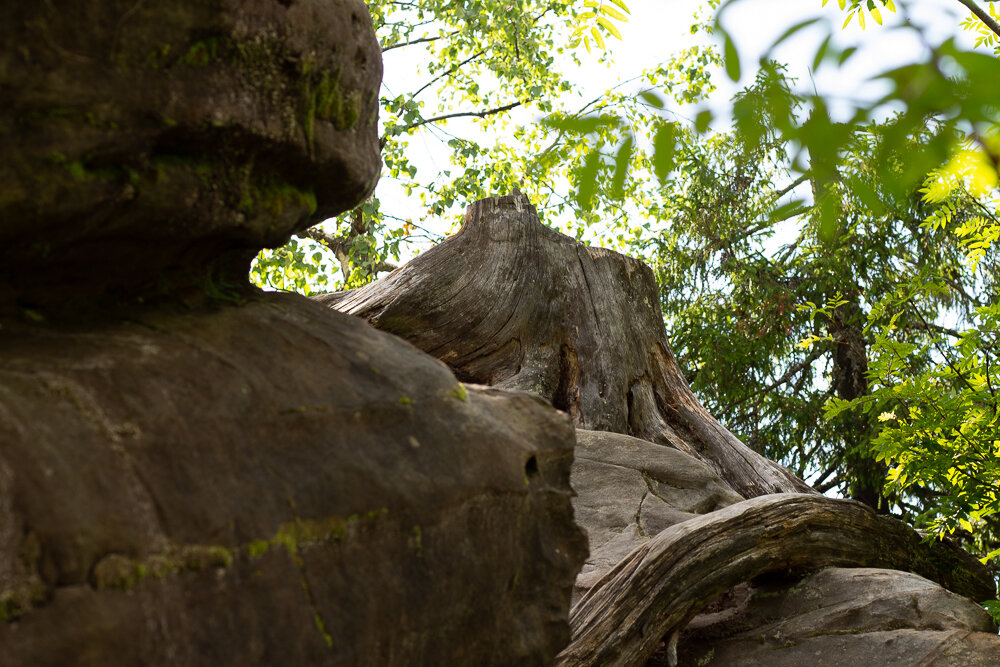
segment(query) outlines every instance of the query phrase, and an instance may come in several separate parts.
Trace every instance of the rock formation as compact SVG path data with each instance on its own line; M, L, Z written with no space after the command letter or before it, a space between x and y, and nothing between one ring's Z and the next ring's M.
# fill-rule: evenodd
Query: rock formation
M363 200L377 179L376 97L382 63L365 9L358 0L52 1L4 4L0 19L0 400L0 638L3 665L538 665L747 664L861 664L877 649L884 664L998 664L1000 648L992 623L972 601L996 595L990 575L965 553L946 544L925 544L911 529L855 503L823 498L783 468L747 448L703 409L683 380L663 331L652 274L640 261L581 245L542 226L521 194L473 203L462 232L374 285L314 300L255 291L246 280L253 253Z
M585 537L573 521L569 481L574 435L571 419L532 395L464 385L441 363L400 339L298 296L259 293L247 284L248 259L314 220L353 207L372 189L380 167L374 113L382 63L365 6L357 0L232 0L160 2L5 3L0 12L0 249L0 641L3 665L546 665L569 640L568 612L573 580L586 554Z
M4 3L0 11L0 155L0 304L14 300L40 307L90 297L103 291L142 297L192 287L191 281L245 284L244 265L262 247L282 244L291 232L348 208L372 190L380 169L376 128L377 94L382 72L380 52L365 6L357 0L231 0L159 2L104 0L83 3L55 0L48 2Z
M997 639L992 621L983 608L964 597L949 592L919 576L898 571L863 568L829 568L791 584L784 582L762 582L750 593L744 591L740 602L727 610L701 616L689 625L680 640L680 664L745 665L749 667L797 667L801 665L863 665L875 663L889 665L967 665L977 667L997 664Z

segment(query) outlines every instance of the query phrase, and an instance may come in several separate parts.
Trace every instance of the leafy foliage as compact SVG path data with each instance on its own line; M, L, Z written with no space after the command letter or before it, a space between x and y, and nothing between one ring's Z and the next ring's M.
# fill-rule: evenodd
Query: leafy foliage
M663 130L645 164L652 164L666 194L655 217L675 222L652 245L664 290L663 303L680 359L687 359L689 378L710 409L752 445L827 489L834 488L886 510L891 503L910 518L939 532L958 530L985 558L996 557L998 500L995 346L996 326L995 254L997 165L1000 161L994 81L1000 80L1000 59L960 48L950 40L929 48L928 59L884 72L889 93L870 104L858 104L848 122L833 120L823 94L792 95L778 65L762 61L755 83L732 102L733 134L698 137L688 128ZM815 53L814 67L843 64L854 50L837 48L827 35ZM716 20L728 76L737 81L743 71L734 42ZM882 23L877 3L856 1L839 5L864 28L865 13ZM998 33L979 14L965 23L988 46ZM577 170L581 191L589 194L600 177L600 163ZM772 240L792 226L795 241L777 246ZM618 179L629 178L631 165L609 164ZM811 19L788 29L778 42L817 22ZM696 133L706 130L705 110L693 126Z

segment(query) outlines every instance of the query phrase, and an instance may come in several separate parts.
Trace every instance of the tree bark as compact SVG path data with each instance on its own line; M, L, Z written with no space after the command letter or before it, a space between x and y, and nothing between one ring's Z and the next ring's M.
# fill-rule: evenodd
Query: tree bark
M768 572L836 566L889 568L913 571L971 599L982 600L995 595L993 580L973 556L945 542L926 544L916 532L898 521L880 516L862 503L802 494L784 494L750 499L670 527L631 552L573 607L570 617L574 640L557 656L556 667L643 665L663 638L681 630L695 613L733 585Z
M353 291L321 296L317 299L343 312L366 318L376 327L402 337L449 365L461 380L536 393L571 415L579 428L623 433L676 448L707 462L745 498L780 492L811 492L811 488L777 464L752 451L715 420L695 398L680 371L666 338L653 272L639 260L578 242L541 225L535 209L522 193L481 200L469 206L461 231L381 280Z
M873 420L870 415L856 411L850 411L837 417L845 424L841 469L849 479L849 496L887 515L889 509L882 492L888 469L885 463L876 460L871 450L874 434ZM850 401L869 394L867 354L867 347L863 330L866 318L856 301L849 301L833 312L828 328L833 339L832 362L832 384L839 398ZM856 295L861 292L855 288Z

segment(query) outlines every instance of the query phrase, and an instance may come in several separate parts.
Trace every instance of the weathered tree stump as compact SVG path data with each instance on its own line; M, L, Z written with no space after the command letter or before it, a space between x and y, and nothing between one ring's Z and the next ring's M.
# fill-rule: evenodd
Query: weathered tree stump
M525 195L519 194L480 200L469 207L461 231L378 282L353 291L317 297L338 310L368 319L377 328L400 336L448 364L458 377L471 382L536 393L571 415L579 428L622 433L679 449L707 463L745 498L780 492L811 492L810 488L784 468L753 451L720 425L695 398L679 369L666 338L653 272L639 260L600 248L589 247L543 226Z

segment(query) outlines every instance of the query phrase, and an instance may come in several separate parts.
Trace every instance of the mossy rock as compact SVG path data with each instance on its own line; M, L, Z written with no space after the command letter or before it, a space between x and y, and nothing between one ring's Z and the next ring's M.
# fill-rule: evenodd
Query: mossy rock
M262 247L280 246L294 231L353 207L373 189L380 167L376 122L381 54L365 7L359 0L283 3L258 1L139 3L111 0L83 4L57 0L49 3L10 3L0 10L0 85L6 93L0 113L0 261L4 274L0 311L121 290L143 295L170 286L187 289L204 281L205 267L235 251L249 257Z

